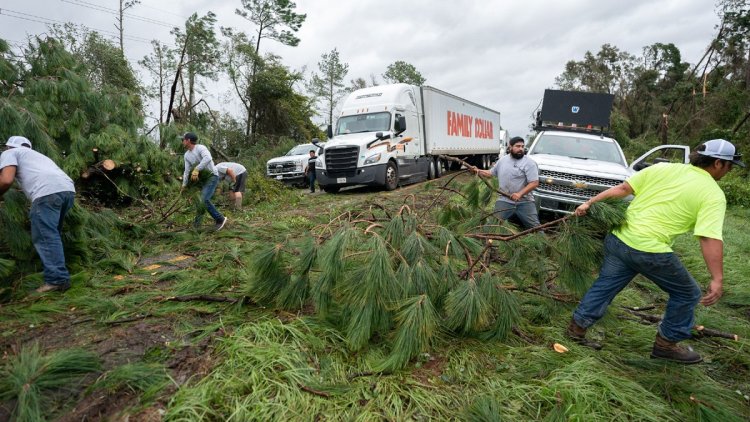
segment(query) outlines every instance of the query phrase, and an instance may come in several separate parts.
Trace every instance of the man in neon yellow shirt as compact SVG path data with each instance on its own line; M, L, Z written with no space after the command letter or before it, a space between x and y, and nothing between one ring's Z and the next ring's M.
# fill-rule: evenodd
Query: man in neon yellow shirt
M677 342L690 338L694 320L694 309L699 302L706 306L715 304L722 296L723 274L723 250L722 231L726 202L724 194L716 182L729 172L735 164L744 167L733 144L724 139L709 140L691 153L690 164L657 164L631 176L628 180L597 195L577 208L575 213L579 216L585 215L592 203L608 198L623 198L630 195L635 195L627 210L625 224L605 237L605 256L598 278L584 296L574 313L566 334L574 340L597 349L602 346L585 339L586 330L604 315L607 307L618 293L639 273L648 278L669 294L665 315L659 325L651 356L687 364L702 362L701 356L688 347L679 346ZM701 250L712 279L703 297L700 287L671 249L675 237L692 230L699 239Z

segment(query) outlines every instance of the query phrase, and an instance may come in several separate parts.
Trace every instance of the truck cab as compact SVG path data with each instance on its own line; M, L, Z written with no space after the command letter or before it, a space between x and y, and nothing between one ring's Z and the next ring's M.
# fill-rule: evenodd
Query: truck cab
M331 128L325 149L320 156L316 170L316 176L319 184L327 192L337 192L341 187L353 185L380 185L389 190L395 189L402 181L411 177L429 164L421 148L423 135L420 129L419 118L421 104L417 101L418 95L417 87L405 84L394 84L361 89L351 94L345 102L335 128Z
M539 185L534 193L538 209L558 213L571 213L579 205L602 191L621 183L636 171L660 162L688 163L689 148L681 145L663 145L653 148L629 165L621 148L615 139L606 135L605 129L609 124L609 111L612 105L613 95L546 90L543 108L537 122L537 133L527 153L539 166ZM545 113L544 106L552 110Z

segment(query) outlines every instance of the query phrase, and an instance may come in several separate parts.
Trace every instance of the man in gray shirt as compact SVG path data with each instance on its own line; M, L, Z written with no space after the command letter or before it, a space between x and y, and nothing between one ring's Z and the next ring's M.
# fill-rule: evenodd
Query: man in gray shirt
M182 143L186 150L184 157L184 170L181 190L185 188L189 181L198 182L200 171L205 170L210 173L210 176L201 189L200 200L194 222L194 227L198 228L200 226L203 216L205 210L207 210L215 222L215 230L220 230L224 227L227 221L227 217L223 216L215 207L211 201L213 195L219 182L219 177L218 172L214 165L212 157L207 147L203 145L197 144L198 136L192 132L188 132L183 135Z
M504 156L488 171L475 168L471 169L475 173L485 177L497 176L499 183L499 189L509 195L509 197L501 195L495 203L494 215L501 220L506 220L515 215L521 222L525 228L532 228L540 225L536 206L532 192L539 184L538 167L536 163L525 155L524 146L524 139L520 137L514 137L509 142L509 153Z
M31 202L30 214L32 242L42 262L45 284L36 290L39 294L54 291L66 291L70 286L70 275L66 265L61 235L63 223L66 213L73 207L75 192L73 181L48 157L32 149L31 141L21 136L10 136L5 145L5 150L0 156L0 195L4 194L15 181Z
M232 180L232 190L230 193L230 198L234 200L235 209L239 210L242 206L242 197L246 187L246 182L248 174L246 169L242 164L231 162L224 162L216 164L216 167L220 180Z

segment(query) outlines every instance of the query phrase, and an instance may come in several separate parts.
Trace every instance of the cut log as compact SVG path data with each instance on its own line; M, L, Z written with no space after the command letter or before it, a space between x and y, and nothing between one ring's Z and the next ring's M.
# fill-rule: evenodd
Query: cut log
M107 171L111 171L117 167L117 165L114 160L109 159L105 159L96 165Z

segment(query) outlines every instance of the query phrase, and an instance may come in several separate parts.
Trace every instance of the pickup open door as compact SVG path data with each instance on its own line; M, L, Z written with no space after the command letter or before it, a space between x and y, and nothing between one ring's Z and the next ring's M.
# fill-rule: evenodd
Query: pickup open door
M639 171L652 165L663 162L674 163L689 163L689 147L681 145L662 145L653 148L632 162L629 168L635 171Z

